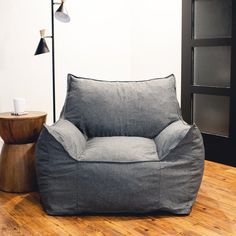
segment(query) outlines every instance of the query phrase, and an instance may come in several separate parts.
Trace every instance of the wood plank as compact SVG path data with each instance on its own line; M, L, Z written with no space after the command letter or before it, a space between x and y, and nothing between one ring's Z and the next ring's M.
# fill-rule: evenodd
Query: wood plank
M48 216L41 207L38 193L20 194L13 194L0 192L0 235L12 236L19 235L70 235L93 236L119 236L123 235L132 236L157 236L161 235L176 236L180 235L183 236L231 236L236 235L236 168L206 161L205 171L202 184L196 202L190 215L188 216L162 215L128 216L74 216L58 217Z

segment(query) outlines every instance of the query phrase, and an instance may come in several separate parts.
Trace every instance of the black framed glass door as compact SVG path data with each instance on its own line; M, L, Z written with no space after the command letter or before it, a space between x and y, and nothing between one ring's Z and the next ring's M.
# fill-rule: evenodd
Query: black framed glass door
M189 123L196 123L203 135L206 152L206 159L236 166L236 155L233 154L236 147L236 86L235 76L236 70L235 66L236 58L235 40L236 24L235 16L236 12L236 4L231 0L183 0L182 35L182 82L181 105L184 119Z

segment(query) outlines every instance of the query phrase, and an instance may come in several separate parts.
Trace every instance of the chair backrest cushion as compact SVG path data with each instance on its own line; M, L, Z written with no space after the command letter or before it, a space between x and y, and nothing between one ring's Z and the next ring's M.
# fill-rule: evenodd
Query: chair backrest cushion
M89 137L120 136L136 136L152 138L159 134L166 126L175 121L181 119L180 108L176 96L175 79L173 75L163 78L140 81L106 81L75 77L69 73L68 80L67 97L61 114L61 118L67 119L75 125L85 134Z

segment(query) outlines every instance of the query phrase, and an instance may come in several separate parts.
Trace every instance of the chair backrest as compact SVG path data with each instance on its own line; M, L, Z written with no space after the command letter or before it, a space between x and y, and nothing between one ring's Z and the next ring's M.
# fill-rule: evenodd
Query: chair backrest
M69 73L68 80L67 95L63 109L61 113L61 118L69 120L74 124L85 134L89 137L116 136L138 136L152 138L159 134L161 130L171 123L181 118L179 105L176 97L175 80L174 74L164 78L154 79L142 81L106 81L75 77Z

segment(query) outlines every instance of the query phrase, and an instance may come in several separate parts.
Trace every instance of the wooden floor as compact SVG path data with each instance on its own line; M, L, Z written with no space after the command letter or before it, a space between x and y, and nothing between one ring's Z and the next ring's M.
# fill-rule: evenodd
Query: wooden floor
M188 216L171 216L167 215L157 216L94 216L72 217L57 217L47 216L42 209L39 201L39 197L37 193L19 195L0 192L0 236L7 235L11 236L18 235L76 235L83 236L90 235L95 236L108 235L132 235L136 236L151 235L149 236L169 235L196 236L194 235L210 236L219 235L223 236L232 235L236 235L236 168L210 162L206 162L204 177L197 200L190 215Z

